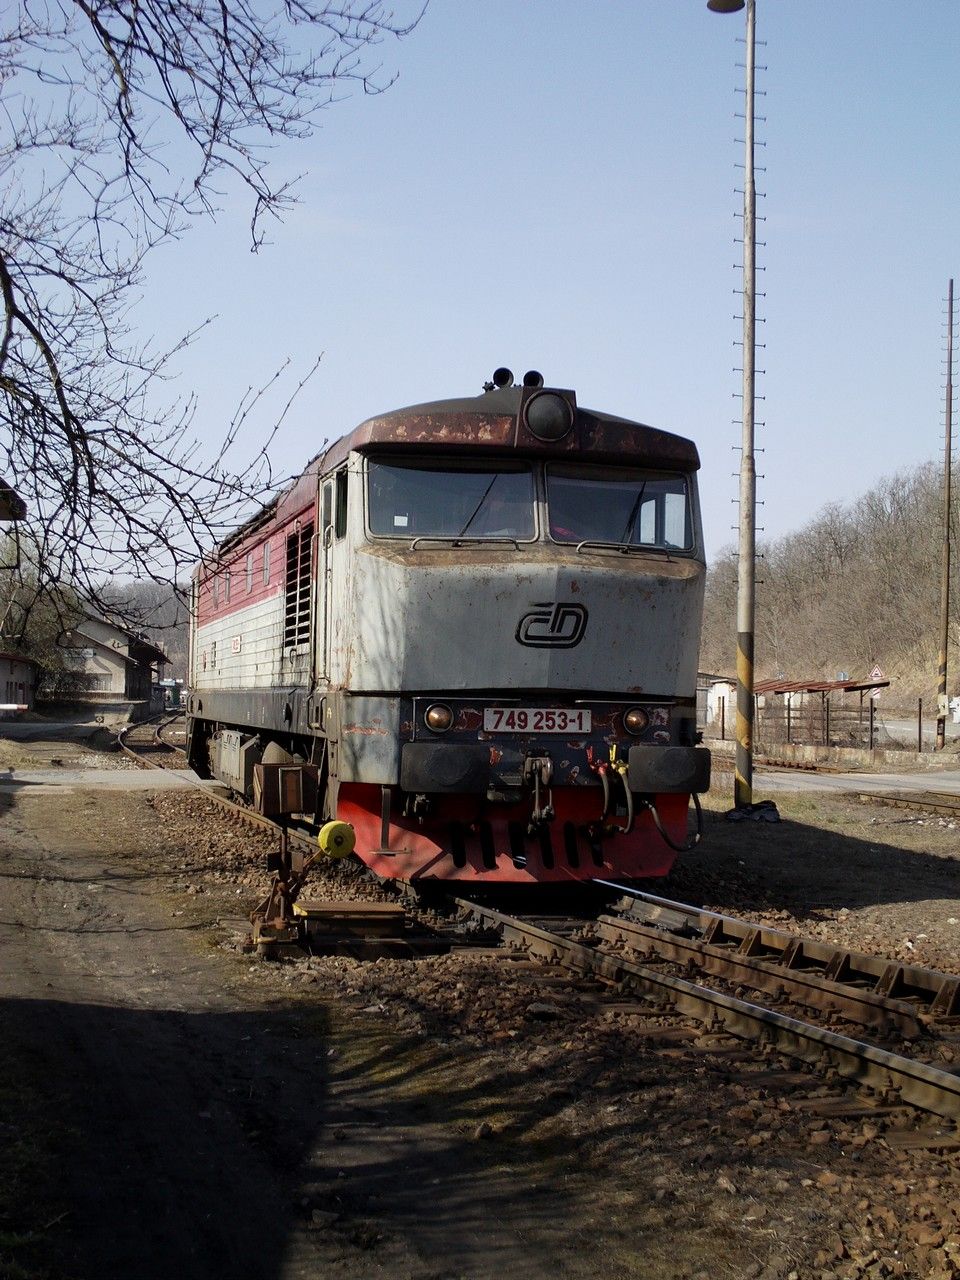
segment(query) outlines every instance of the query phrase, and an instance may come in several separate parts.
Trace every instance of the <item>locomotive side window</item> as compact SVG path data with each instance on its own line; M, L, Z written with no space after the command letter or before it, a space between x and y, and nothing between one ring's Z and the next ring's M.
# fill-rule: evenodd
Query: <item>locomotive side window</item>
M312 522L289 534L286 540L286 560L284 638L284 647L295 647L309 642L310 619L311 557L313 526Z
M470 465L450 460L404 462L371 460L368 465L368 507L370 532L376 537L489 538L533 539L536 535L534 478L530 466L506 463Z
M343 538L346 532L347 500L347 482L348 474L346 468L342 468L336 475L335 480L336 489L335 500L335 535L337 539Z
M693 532L687 479L683 476L623 469L556 464L548 467L546 485L551 537L555 541L566 543L589 542L620 546L628 545L690 551L693 547Z

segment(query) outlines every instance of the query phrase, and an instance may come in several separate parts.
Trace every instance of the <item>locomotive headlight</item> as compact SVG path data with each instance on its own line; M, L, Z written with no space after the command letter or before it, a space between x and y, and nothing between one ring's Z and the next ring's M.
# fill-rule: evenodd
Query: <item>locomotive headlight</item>
M647 712L641 708L635 707L626 711L623 718L625 727L629 733L636 735L641 733L649 725L649 716Z
M573 409L566 399L552 392L542 391L527 401L524 411L524 418L527 427L536 438L544 442L555 442L565 437L572 428L574 420Z
M453 713L450 707L444 704L432 704L426 711L424 715L424 722L429 729L435 732L443 732L449 729L453 722Z

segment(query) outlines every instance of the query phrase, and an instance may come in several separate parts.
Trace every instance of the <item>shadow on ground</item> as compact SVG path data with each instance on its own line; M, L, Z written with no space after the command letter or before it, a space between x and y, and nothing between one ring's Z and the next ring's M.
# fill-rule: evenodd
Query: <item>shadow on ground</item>
M784 908L801 920L846 908L850 910L880 905L960 898L960 834L930 825L929 848L935 836L942 853L895 843L891 836L900 828L910 833L912 844L922 845L926 840L914 814L880 806L858 808L850 802L851 822L869 829L871 815L880 815L875 837L863 838L791 819L775 823L748 821L729 823L720 815L706 811L703 840L696 850L681 856L667 879L646 884L652 892L693 901L723 900L729 910L758 911Z
M379 1274L381 1251L402 1240L405 1263L390 1274L436 1280L465 1275L523 1276L517 1232L508 1220L515 1188L527 1188L516 1212L529 1239L546 1236L563 1252L565 1223L572 1207L551 1172L549 1143L510 1143L507 1172L503 1145L473 1142L466 1134L493 1105L474 1085L456 1077L454 1060L431 1048L420 1095L406 1098L391 1085L423 1061L423 1041L389 1036L363 1042L349 1061L331 1050L325 1013L318 1007L221 1013L154 1011L30 999L0 1001L0 1127L7 1144L6 1171L0 1173L0 1274L69 1277L73 1280L195 1280L235 1275L250 1279L317 1275L318 1256L336 1277ZM529 1123L569 1103L570 1090L525 1089L522 1074L506 1070L495 1091L516 1089ZM19 1106L10 1073L28 1072L29 1094ZM339 1079L333 1101L328 1087L332 1062ZM569 1274L554 1258L545 1274ZM5 1271L13 1258L25 1269Z

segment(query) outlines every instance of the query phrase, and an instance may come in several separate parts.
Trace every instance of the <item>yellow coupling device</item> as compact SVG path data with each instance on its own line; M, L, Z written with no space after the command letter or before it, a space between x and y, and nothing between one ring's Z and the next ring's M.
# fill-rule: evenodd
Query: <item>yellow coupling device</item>
M610 747L609 760L611 769L622 776L629 772L629 764L623 759L618 757L618 746L615 744Z
M353 852L356 841L355 832L352 825L342 821L334 820L326 823L320 829L317 839L319 848L322 854L333 859L339 859L347 856Z

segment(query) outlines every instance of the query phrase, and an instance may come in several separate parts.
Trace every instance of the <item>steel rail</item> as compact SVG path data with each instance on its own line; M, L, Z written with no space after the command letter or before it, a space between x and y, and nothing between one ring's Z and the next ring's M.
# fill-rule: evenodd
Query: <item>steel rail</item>
M645 922L663 926L650 931L655 944L669 929L698 930L703 936L693 947L711 948L721 963L747 960L789 982L810 980L815 975L846 999L889 1008L899 1029L911 1034L909 1023L898 1016L910 1014L915 1035L920 1029L919 1012L935 1017L954 1017L960 1010L960 976L857 951L636 890L606 880L602 884L626 895L617 906L620 914L641 914ZM871 1022L882 1024L882 1018L867 1018Z
M232 813L252 826L266 828L279 834L281 828L270 819L217 793L211 786L198 779L187 777L182 777L184 784L222 808ZM136 724L124 727L117 735L118 743L122 751L142 768L164 770L168 767L156 761L152 761L140 755L122 740L126 734L151 722L142 720ZM287 837L288 841L295 844L301 844L312 852L316 849L315 841L294 830L288 830ZM180 748L164 744L168 749L180 751Z
M739 954L737 950L711 944L700 938L684 937L622 917L600 916L597 930L603 941L626 945L648 963L654 958L708 972L729 981L780 997L787 997L805 1006L840 1015L862 1025L875 1027L885 1032L896 1031L908 1037L919 1037L925 1030L915 1008L905 1002L893 1000L871 991L828 980L817 971L787 969L776 962Z
M456 898L451 901L469 915L498 932L505 941L524 946L532 955L588 976L598 976L666 1002L680 1012L698 1019L711 1029L721 1029L740 1038L759 1039L789 1056L822 1066L825 1062L840 1074L880 1091L895 1091L904 1103L955 1120L960 1120L960 1075L927 1065L679 978L654 972L622 956L610 954L471 900Z
M681 1012L743 1039L760 1039L788 1055L821 1066L825 1060L842 1075L879 1090L896 1090L903 1102L948 1118L960 1121L960 1076L831 1032L682 979L655 973L628 959L597 950L539 926L463 898L452 897L448 900L461 911L497 931L505 942L515 942L527 948L531 954L588 976L600 976L667 1002ZM191 786L250 824L279 830L273 822L216 794L198 782ZM124 751L146 767L160 767L145 761L121 742ZM313 847L313 843L291 831L290 838ZM661 898L664 908L684 906Z

